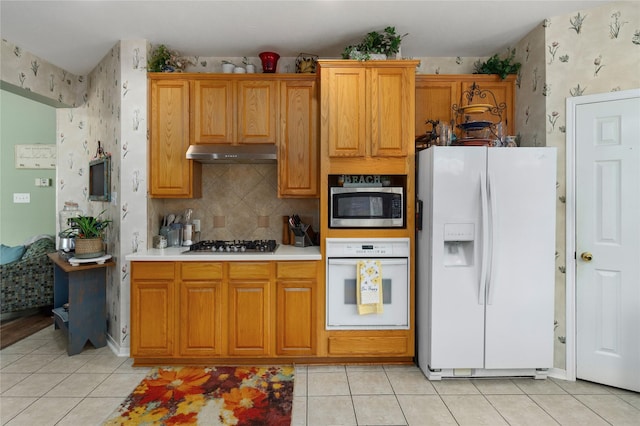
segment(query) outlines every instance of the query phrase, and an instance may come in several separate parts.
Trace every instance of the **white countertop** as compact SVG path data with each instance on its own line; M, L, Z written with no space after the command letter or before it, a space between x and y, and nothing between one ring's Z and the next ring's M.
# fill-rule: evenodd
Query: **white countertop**
M140 251L126 256L126 260L131 261L254 261L258 260L265 261L310 260L321 260L320 247L315 246L300 248L290 245L280 245L274 253L256 253L252 254L242 253L218 253L204 254L200 253L192 254L182 254L183 252L188 251L188 247L173 247L162 249L149 249Z

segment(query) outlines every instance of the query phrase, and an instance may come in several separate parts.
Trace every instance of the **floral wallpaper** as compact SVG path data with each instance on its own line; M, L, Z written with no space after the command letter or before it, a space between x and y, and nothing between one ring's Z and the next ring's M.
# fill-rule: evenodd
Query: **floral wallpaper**
M126 255L136 251L146 243L146 162L136 161L146 157L146 41L122 41L112 48L87 78L88 86L84 104L76 108L58 110L58 193L57 198L60 209L65 201L76 201L87 214L96 215L103 211L103 215L114 220L107 234L107 250L115 259L116 267L107 269L107 306L108 334L113 345L120 351L129 346L128 334L129 326L129 288L128 263L125 259ZM111 156L111 202L88 201L88 162L97 155L98 141L106 153Z
M1 50L0 73L3 82L24 90L28 98L31 93L38 100L57 107L67 107L81 105L84 101L83 97L86 92L86 82L84 76L77 76L59 68L54 65L35 56L2 38Z
M566 143L565 112L566 98L640 87L640 9L636 2L619 1L596 8L575 12L568 15L548 18L516 45L516 59L523 64L516 83L517 88L516 125L523 146L553 146L558 148L557 220L556 235L557 246L556 257L556 273L555 314L556 322L554 367L561 369L566 369L565 328L566 304L565 255L565 204L566 184L565 149Z
M108 339L117 352L123 355L128 354L129 340L129 276L126 255L146 246L147 209L146 190L146 161L138 161L147 154L146 125L147 88L146 83L146 41L122 41L115 45L88 76L74 76L2 40L2 81L23 89L23 95L57 106L57 127L56 212L61 210L66 201L76 202L85 214L102 216L114 220L106 236L107 251L116 260L116 266L107 270L107 307ZM98 140L104 152L111 156L111 186L112 200L108 202L88 201L88 165L98 152ZM38 63L38 73L28 74ZM57 78L64 78L64 84L56 84Z
M203 198L195 200L147 199L147 112L146 56L151 46L147 40L119 41L88 76L76 76L40 59L3 39L0 54L0 74L2 81L22 90L24 94L60 108L57 113L58 166L57 171L57 210L61 210L65 201L76 201L86 213L96 214L102 212L114 221L107 238L108 252L114 256L117 266L108 270L107 287L108 339L120 354L127 355L129 346L129 270L126 255L151 246L151 236L156 233L162 216L169 213L181 213L186 208L194 208L194 218L202 218L202 235L208 238L258 238L267 237L281 239L281 225L277 216L297 212L317 227L317 200L276 199L276 166L264 165L203 165ZM566 97L640 87L640 10L635 3L621 1L563 16L548 18L515 46L517 58L523 65L516 81L516 126L523 146L556 146L558 150L558 181L555 368L565 369L565 286L564 267L565 121L564 114ZM96 154L98 140L112 158L112 201L108 203L87 201L88 163ZM422 58L417 72L421 74L471 74L475 60L487 58L427 58ZM223 59L241 66L243 58L193 57L187 72L220 72ZM278 72L295 72L295 57L283 58L279 61ZM247 60L260 69L260 60L255 57ZM246 211L253 212L247 221Z

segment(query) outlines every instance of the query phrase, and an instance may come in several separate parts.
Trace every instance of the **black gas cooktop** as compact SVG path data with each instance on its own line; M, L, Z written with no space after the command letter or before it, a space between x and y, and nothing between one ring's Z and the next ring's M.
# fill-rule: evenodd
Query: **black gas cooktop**
M217 253L228 253L239 254L244 253L248 254L267 253L274 253L278 247L278 245L275 240L204 240L191 245L188 251L184 251L183 254L197 254L202 253L206 254Z

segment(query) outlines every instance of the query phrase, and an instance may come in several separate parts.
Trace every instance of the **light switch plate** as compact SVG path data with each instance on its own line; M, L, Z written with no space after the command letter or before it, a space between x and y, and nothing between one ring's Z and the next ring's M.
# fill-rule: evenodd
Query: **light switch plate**
M13 196L13 202L16 203L30 203L30 193L14 193Z

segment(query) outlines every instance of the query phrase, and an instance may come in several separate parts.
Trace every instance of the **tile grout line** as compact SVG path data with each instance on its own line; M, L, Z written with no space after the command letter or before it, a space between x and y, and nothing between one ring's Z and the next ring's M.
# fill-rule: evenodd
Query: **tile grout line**
M383 371L388 382L393 392L396 401L404 419L405 425L409 425L409 422L400 402L398 398L398 396L394 387L389 378L387 370L383 367Z

